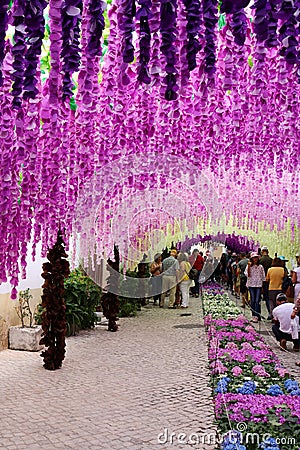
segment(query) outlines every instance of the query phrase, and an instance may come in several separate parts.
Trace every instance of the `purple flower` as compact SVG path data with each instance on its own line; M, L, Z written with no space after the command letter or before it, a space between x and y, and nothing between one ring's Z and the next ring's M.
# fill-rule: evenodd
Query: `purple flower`
M234 376L238 376L242 374L243 373L243 369L242 368L238 366L234 366L232 369L232 372Z
M45 24L44 13L47 3L45 0L32 0L26 3L24 14L25 15L26 37L28 44L26 55L24 77L24 89L23 98L26 99L30 98L34 99L38 93L37 83L38 85L37 68L41 51L42 41L44 37L44 28Z
M80 26L82 10L82 0L64 0L62 11L62 35L61 58L63 62L62 69L64 74L63 79L63 98L64 100L72 96L72 92L73 84L71 80L71 77L73 73L78 71L80 64L80 53L79 49L80 31Z
M5 38L8 22L8 11L9 1L7 0L6 1L2 1L0 5L0 67L1 69L4 58L5 54ZM3 76L2 71L0 68L0 88L3 84Z
M177 70L175 66L177 61L175 43L177 31L176 30L177 6L177 0L161 0L160 19L161 45L160 49L165 58L166 65L165 66L166 75L164 79L164 82L166 86L165 95L165 100L176 100L178 88L177 83Z

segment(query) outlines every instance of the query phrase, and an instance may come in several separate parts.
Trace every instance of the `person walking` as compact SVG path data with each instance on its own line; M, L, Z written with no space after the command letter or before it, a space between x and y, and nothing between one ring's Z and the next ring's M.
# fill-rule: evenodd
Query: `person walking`
M155 305L157 304L157 300L160 304L161 297L162 283L161 275L160 277L162 270L162 257L160 253L158 253L154 256L154 260L152 263L150 267L151 276L152 276L151 280L153 296L154 304Z
M198 271L198 273L195 280L194 279L195 284L196 285L191 288L192 297L193 296L197 298L199 297L199 290L200 286L199 281L200 274L203 268L204 264L203 252L199 252L199 250L198 249L194 249L189 259L189 262L191 266L192 267Z
M272 316L273 309L276 307L276 298L278 294L282 292L282 283L285 275L285 271L282 265L282 261L277 257L275 257L272 262L272 266L268 269L266 279L269 283L269 290L268 295L269 293L270 316Z
M266 277L268 270L272 265L273 260L269 255L268 247L264 246L261 249L261 257L259 261L259 263L263 266ZM266 279L263 283L262 291L263 295L263 299L266 303L266 307L268 311L268 315L267 320L271 320L272 319L271 310L270 312L269 291L269 283Z
M247 280L247 276L245 273L249 260L246 256L246 253L242 252L240 255L241 258L237 265L237 275L239 276L240 286L240 292L242 296L242 306L244 309L247 303L248 305L248 299Z
M159 307L164 307L164 304L167 291L169 291L169 308L174 308L175 302L175 297L177 282L177 273L179 269L179 264L176 258L177 254L177 249L171 249L170 256L162 261L162 291L160 303Z
M179 269L177 276L177 281L179 282L179 286L181 294L181 308L188 308L189 302L189 290L191 282L191 281L188 275L190 270L191 270L191 265L188 260L188 256L185 253L181 252L183 253L179 253L178 257Z
M263 267L259 263L259 256L256 252L252 252L250 256L250 260L248 263L246 271L247 271L247 286L249 290L250 294L250 304L252 312L252 317L251 321L256 323L261 320L261 307L260 303L261 297L262 286L265 279L265 275Z

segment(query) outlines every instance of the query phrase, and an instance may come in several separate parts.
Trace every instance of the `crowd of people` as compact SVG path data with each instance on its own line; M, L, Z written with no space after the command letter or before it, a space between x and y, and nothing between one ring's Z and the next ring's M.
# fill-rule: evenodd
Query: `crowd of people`
M164 307L166 296L169 295L168 308L188 308L190 297L199 297L200 285L209 279L216 280L222 284L234 295L241 298L243 308L249 306L252 313L252 322L257 323L263 318L261 312L261 301L265 302L268 313L267 319L273 322L272 329L281 349L286 350L287 341L293 342L293 349L298 352L300 347L299 342L300 288L300 253L295 254L296 264L289 273L286 267L286 260L284 256L275 256L271 258L267 247L263 247L256 252L236 254L229 249L221 257L219 261L212 257L208 250L204 256L197 248L190 254L179 252L175 248L171 249L169 256L162 260L162 254L156 254L150 268L152 278L153 296L154 302ZM194 275L192 280L190 273L193 267Z
M273 316L273 311L276 306L276 298L278 294L285 293L290 301L295 303L298 297L300 290L300 252L295 255L296 261L296 265L289 274L285 264L289 261L283 256L275 256L271 258L267 247L263 247L256 252L252 252L246 255L245 253L237 254L228 250L227 253L223 253L220 262L221 279L234 296L242 297L242 306L250 305L252 312L252 321L257 322L261 320L261 300L265 301L268 314L267 320L272 320ZM293 289L286 290L290 285Z
M200 283L200 276L205 280L213 275L215 266L219 263L211 256L210 252L206 252L206 255L196 249L190 254L183 252L179 252L174 248L170 250L170 255L166 258L162 260L162 254L156 254L150 267L154 304L159 304L160 307L164 307L166 296L169 296L168 308L175 308L179 307L183 308L188 308L190 297L199 297ZM190 278L190 272L193 267L194 273L193 279Z
M256 252L252 252L247 255L244 253L237 255L229 250L227 253L222 255L221 262L221 278L223 283L233 295L242 297L242 306L250 305L252 315L252 322L258 322L262 319L261 310L261 301L265 301L268 314L267 320L272 320L272 331L282 350L287 350L287 341L293 342L293 350L299 353L300 347L299 335L300 295L300 253L295 254L296 264L289 272L286 266L287 261L284 256L278 256L276 254L271 258L267 247L263 247ZM300 361L296 363L300 367Z

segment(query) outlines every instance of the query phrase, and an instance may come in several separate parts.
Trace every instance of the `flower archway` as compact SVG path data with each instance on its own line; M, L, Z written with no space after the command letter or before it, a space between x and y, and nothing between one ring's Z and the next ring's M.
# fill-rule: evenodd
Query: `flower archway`
M2 5L0 19L0 89L1 203L0 254L1 258L0 279L16 286L20 275L25 276L28 245L32 239L34 251L37 242L42 241L43 253L54 244L59 226L63 230L66 243L75 232L80 215L90 217L93 194L82 202L82 196L96 173L103 173L104 210L98 211L98 224L105 229L111 219L125 214L125 221L129 220L122 205L123 200L131 198L137 233L141 233L144 222L150 230L153 225L134 209L144 210L146 201L160 211L164 196L180 198L181 202L173 202L176 217L190 221L195 233L227 231L228 226L250 234L266 233L294 248L299 242L300 205L299 200L299 1L290 2L273 0L232 2L212 0L175 1L140 1L116 0L108 5L92 0L50 0L49 7L42 1L16 0ZM209 210L196 197L186 193L186 183L190 183L192 192L204 176L215 189L223 219L215 221ZM122 161L132 157L143 160L146 155L152 155L152 164L144 175L136 175L133 165L124 179L120 177ZM99 246L108 253L112 253L113 241L109 238ZM88 237L94 234L95 224L90 221L85 232ZM166 231L173 221L166 215L161 228ZM169 157L177 160L176 166L166 164ZM133 194L151 191L151 198ZM119 180L109 189L111 177ZM102 172L104 167L110 167L110 173ZM203 182L201 193L205 192L207 185Z

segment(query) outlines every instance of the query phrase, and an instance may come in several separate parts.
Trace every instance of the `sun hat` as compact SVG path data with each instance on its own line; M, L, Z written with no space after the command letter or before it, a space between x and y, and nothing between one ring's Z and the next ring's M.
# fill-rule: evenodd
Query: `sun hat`
M300 253L296 253L295 257L300 257Z
M251 252L250 257L251 258L258 257L260 256L256 253L258 252Z
M268 248L267 246L262 246L261 251L265 251L269 249Z
M276 301L283 301L287 300L287 298L286 294L282 293L279 293L276 297Z
M175 249L171 249L170 254L173 255L171 254L177 255L177 250Z
M277 257L282 261L287 262L290 260L286 260L285 257L286 256L281 256Z
M156 261L160 256L161 258L161 253L158 253L154 255L154 261Z

